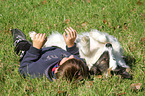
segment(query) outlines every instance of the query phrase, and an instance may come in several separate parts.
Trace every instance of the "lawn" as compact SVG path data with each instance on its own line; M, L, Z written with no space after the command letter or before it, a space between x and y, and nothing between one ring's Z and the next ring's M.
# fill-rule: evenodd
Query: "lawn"
M113 96L141 96L145 95L145 0L90 0L0 0L0 90L1 96L49 96L55 96L59 95L64 96L70 95L68 96ZM21 30L25 33L28 40L31 40L28 34L30 31L34 31L38 33L46 33L48 37L53 31L57 31L61 33L69 26L77 30L78 33L90 31L92 29L96 29L114 36L118 39L122 46L124 50L124 54L127 58L127 63L131 68L131 73L134 79L130 80L126 79L122 79L116 76L105 78L97 76L91 76L91 79L82 81L77 84L68 83L62 80L51 82L45 77L37 79L31 79L29 78L25 79L18 74L19 62L19 57L14 52L14 47L10 29L17 28Z

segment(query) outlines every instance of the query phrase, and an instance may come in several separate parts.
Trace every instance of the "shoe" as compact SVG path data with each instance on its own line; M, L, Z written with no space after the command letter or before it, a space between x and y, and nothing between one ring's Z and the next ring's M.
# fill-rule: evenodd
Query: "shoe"
M20 41L25 40L26 40L26 36L25 35L21 30L17 29L13 29L12 28L11 33L13 37L14 45L15 47Z
M15 47L15 51L17 55L20 51L28 51L31 45L32 45L29 41L25 40L21 40L23 41L19 41Z
M26 38L25 34L20 30L18 29L13 29L12 28L11 33L13 37L14 45L15 46L15 50L14 50L16 53L17 54L21 51L20 55L22 52L25 53L22 51L26 51L29 50L30 46L32 45L31 42L27 41Z

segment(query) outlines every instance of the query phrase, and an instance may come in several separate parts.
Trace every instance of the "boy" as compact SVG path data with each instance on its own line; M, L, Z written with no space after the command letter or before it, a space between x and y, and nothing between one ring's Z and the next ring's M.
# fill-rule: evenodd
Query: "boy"
M19 72L25 77L29 76L34 77L32 78L38 77L38 78L44 75L51 81L54 79L64 78L70 81L75 80L80 80L87 76L88 72L88 69L83 59L79 58L79 52L77 47L76 46L75 41L77 34L77 32L73 29L70 27L64 30L66 31L63 34L64 39L67 46L66 47L67 51L57 47L52 47L42 48L46 40L45 34L38 34L33 37L33 44L26 40L26 38L23 32L18 29L15 29L11 30L13 36L15 48L15 50L17 54L18 54L20 50L21 52L20 58L21 56L20 63ZM67 32L67 36L66 34Z

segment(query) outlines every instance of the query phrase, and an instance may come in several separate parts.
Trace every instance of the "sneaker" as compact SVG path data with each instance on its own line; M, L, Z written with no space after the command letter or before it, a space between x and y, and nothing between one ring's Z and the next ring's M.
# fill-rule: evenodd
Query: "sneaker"
M20 41L25 40L26 40L26 36L25 35L21 30L17 29L13 29L12 28L11 33L13 37L14 42L14 46L16 46Z
M15 51L17 55L20 51L22 52L23 51L28 51L31 45L32 45L29 41L25 40L21 40L23 41L19 41L15 47Z
M20 30L18 29L13 29L12 28L11 33L13 37L15 49L14 51L15 51L17 55L21 50L21 52L29 50L30 46L32 45L31 42L27 41L26 38L25 34ZM20 52L20 54L21 54L21 53Z

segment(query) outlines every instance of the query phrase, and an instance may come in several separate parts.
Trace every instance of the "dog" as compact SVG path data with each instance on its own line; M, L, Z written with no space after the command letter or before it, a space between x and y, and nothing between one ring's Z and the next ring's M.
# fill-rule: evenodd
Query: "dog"
M122 57L123 57L123 50L120 44L117 39L113 36L108 34L109 33L101 32L99 31L95 29L96 30L92 30L89 32L85 32L81 34L78 34L77 38L76 39L76 44L79 49L80 57L85 59L91 75L104 74L107 76L108 76L110 72L121 75L123 79L124 78L131 78L131 75L125 70L131 68L127 65ZM47 39L47 41L44 46L44 47L57 46L65 50L66 50L66 45L63 36L58 32L53 32ZM37 33L33 31L28 33L31 38L33 41L33 36Z

